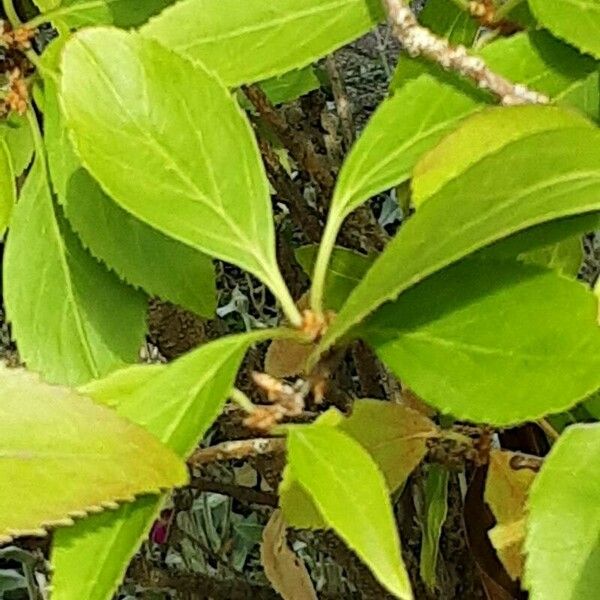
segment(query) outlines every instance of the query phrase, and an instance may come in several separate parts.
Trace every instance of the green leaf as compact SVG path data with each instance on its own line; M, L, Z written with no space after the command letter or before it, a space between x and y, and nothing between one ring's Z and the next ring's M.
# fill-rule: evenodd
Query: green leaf
M30 369L40 372L50 383L79 384L101 376L129 362L135 362L145 333L146 297L123 283L86 252L52 201L43 160L37 159L30 172L13 213L3 264L3 286L8 318L22 358Z
M581 50L600 59L600 0L529 0L529 5L538 22L556 36L575 46Z
M545 269L515 262L496 262L471 259L464 261L428 279L404 294L395 302L381 307L364 326L364 335L380 357L410 389L440 410L461 419L504 425L536 419L547 414L568 409L600 387L600 329L596 325L597 301L582 284L562 278Z
M122 403L130 396L138 392L141 387L165 371L168 367L162 364L142 364L138 365L133 365L117 370L103 378L93 380L77 388L81 394L91 397L94 401L112 408L118 407Z
M50 386L25 371L0 367L0 421L2 429L0 437L0 477L11 485L4 485L0 494L0 544L18 535L41 535L48 526L73 524L72 519L107 508L116 508L116 502L132 501L137 494L157 493L162 489L185 484L188 478L185 464L153 436L115 413L66 388Z
M47 13L48 20L72 28L77 28L91 25L112 24L122 27L135 27L143 24L151 17L157 14L175 1L173 0L127 0L33 0L42 11Z
M248 270L264 281L284 304L295 308L277 266L269 188L252 130L244 114L222 84L200 65L196 66L151 40L115 29L97 28L79 31L65 45L62 64L62 103L75 146L84 166L112 198L133 215L172 238ZM83 76L87 85L80 85Z
M294 70L279 76L271 78L261 82L261 86L271 102L276 105L293 101L302 96L314 90L319 89L321 84L312 66L305 68Z
M563 275L573 278L577 275L582 263L583 253L582 238L584 234L595 231L600 225L600 213L589 213L545 223L525 230L489 246L476 253L477 257L487 259L497 260L516 259L527 264L533 264L553 269Z
M425 483L425 495L424 517L422 525L422 538L419 569L421 577L428 587L430 591L434 591L436 587L436 570L439 547L439 543L443 525L446 519L448 506L448 489L449 471L441 465L431 464L428 468Z
M525 253L521 256L521 260L527 264L535 264L552 269L565 276L575 278L580 270L583 260L583 247L581 235L574 235L554 244L535 250Z
M236 0L181 0L142 28L142 34L153 38L216 73L225 84L232 87L245 83L257 82L308 65L361 36L383 19L383 10L378 0L279 0L275 3L267 3L262 0L247 0L243 4Z
M557 104L571 106L577 108L592 118L599 119L599 79L597 62L590 57L581 54L571 47L562 43L543 31L521 32L511 37L498 39L484 48L480 53L491 69L511 80L528 86L551 97Z
M30 163L34 152L33 140L30 127L26 119L20 116L12 115L5 121L0 124L0 139L4 140L7 146L12 162L15 176L20 176Z
M418 412L398 404L376 400L357 400L353 405L352 415L340 422L338 429L355 439L369 454L382 472L391 491L398 489L423 459L427 451L427 440L436 435L438 430L432 421Z
M463 125L447 136L434 148L422 157L414 169L412 182L413 202L417 208L426 200L432 197L447 184L457 183L461 176L467 176L471 170L488 159L491 165L497 154L508 149L515 150L532 142L534 147L540 144L544 134L555 132L571 134L574 129L581 128L593 135L598 131L585 119L574 113L552 107L529 106L506 109L489 109L471 117ZM530 165L522 159L521 170L534 165L533 160ZM510 121L511 127L506 127Z
M165 235L134 217L111 199L83 167L72 146L59 107L55 81L49 77L45 81L46 110L45 115L45 138L48 155L49 168L54 189L69 221L90 253L110 267L125 281L144 290L149 294L172 302L206 317L213 316L216 308L216 288L214 268L210 258L193 248Z
M382 102L374 114L343 164L334 194L330 210L335 219L341 220L366 200L409 179L412 169L423 153L431 149L464 118L479 108L478 104L450 86L444 85L429 76L423 76L409 83L393 96Z
M575 425L566 429L550 452L533 484L529 498L526 542L525 586L531 593L532 600L584 600L596 598L600 583L600 424L588 425Z
M333 251L326 278L324 296L327 307L335 310L339 310L352 290L356 287L373 263L374 257L361 254L343 247L336 247ZM295 252L296 258L307 275L311 276L319 247L312 245L299 247Z
M302 488L311 498L324 520L348 545L371 570L380 583L398 598L408 599L412 598L408 576L405 570L400 551L400 544L388 492L383 476L367 452L350 437L329 426L318 425L290 428L288 436L288 465L294 477Z
M582 54L543 31L520 32L507 38L501 38L492 42L476 53L484 59L491 69L512 81L518 82L547 95L558 104L575 107L596 120L599 115L598 71L596 61ZM429 73L439 81L452 86L466 96L481 103L494 102L494 98L478 89L468 81L451 72L444 71L438 66L424 59L401 57L391 85L391 90L396 90L411 80L425 73Z
M443 268L492 243L535 225L578 214L600 210L600 132L583 119L554 107L522 106L489 110L474 115L423 159L416 167L413 188L422 205L386 248L353 292L320 343L319 351L323 351L384 302L395 299L401 293Z
M185 457L191 452L219 414L233 385L236 374L248 345L266 339L268 332L262 331L241 335L225 337L200 347L166 366L152 367L134 367L115 373L101 381L91 383L84 388L95 400L115 407L117 413L144 427L180 456ZM109 518L104 515L95 516L78 523L73 528L58 531L55 535L51 558L53 569L53 600L109 600L120 582L131 559L148 533L164 501L155 498L150 501L142 499L111 514Z
M9 223L13 208L16 202L16 185L12 162L6 142L0 139L0 238L4 235Z

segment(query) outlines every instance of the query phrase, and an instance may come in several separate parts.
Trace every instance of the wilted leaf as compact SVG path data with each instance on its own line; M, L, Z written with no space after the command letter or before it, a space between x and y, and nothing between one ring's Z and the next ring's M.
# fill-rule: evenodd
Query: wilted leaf
M309 574L304 564L288 546L286 535L286 527L281 511L275 510L271 516L263 531L261 547L261 562L264 568L266 576L273 587L285 600L317 600L317 596Z
M0 459L0 479L11 484L4 485L0 494L0 543L10 540L13 536L43 534L46 528L57 525L72 525L72 519L107 508L116 508L118 502L133 500L137 494L157 493L162 489L187 483L187 470L184 463L149 433L113 412L66 388L50 386L22 370L12 370L0 366Z
M382 8L378 0L279 0L275 3L258 0L247 0L241 5L238 0L182 0L143 27L142 34L154 38L194 61L200 62L216 74L229 86L260 81L308 65L364 34L383 18Z
M353 438L365 448L384 475L389 489L393 491L400 487L425 456L427 449L427 440L437 435L438 429L431 420L415 411L398 404L374 400L358 400L354 402L352 415L339 423L338 428Z
M525 508L530 487L536 475L536 471L526 468L519 467L513 459L519 455L510 451L491 450L485 492L485 499L496 519L496 526L489 531L489 537L501 560L507 572L513 580L521 579L524 562L523 545L525 537Z
M532 486L527 507L528 511L527 532L525 544L526 558L524 582L532 600L558 600L591 599L596 597L600 584L600 424L588 425L575 425L566 429L550 452Z

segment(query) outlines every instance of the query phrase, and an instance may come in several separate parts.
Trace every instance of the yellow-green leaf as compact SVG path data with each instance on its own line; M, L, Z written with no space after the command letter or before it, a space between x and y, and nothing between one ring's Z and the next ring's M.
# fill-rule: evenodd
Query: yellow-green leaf
M536 19L556 36L567 41L581 50L600 59L600 0L529 0L529 5Z
M12 162L6 142L0 139L0 237L3 236L8 226L14 205L16 201L16 185Z
M409 600L412 596L408 575L405 570L400 551L400 544L388 491L383 476L367 452L349 436L329 426L323 425L290 428L288 436L288 464L294 478L311 499L327 525L337 533L371 570L377 579L396 597Z
M152 435L114 412L69 389L46 384L28 372L0 367L0 479L6 483L0 492L0 543L14 536L43 534L46 527L73 524L72 519L108 508L116 508L118 502L132 501L135 496L187 483L187 470L183 462Z
M600 424L586 425L578 424L566 429L550 452L532 486L527 507L528 515L526 541L525 586L530 592L531 600L592 600L597 597L600 586Z
M114 406L117 413L146 428L181 457L187 456L207 431L220 412L231 389L240 363L248 346L267 337L268 333L255 332L225 338L206 344L164 367L137 366L115 373L101 381L92 382L84 388L95 400ZM146 536L165 498L154 499L150 502L143 498L109 515L98 515L77 523L74 527L60 531L55 535L51 558L53 569L53 600L109 600L123 577L129 562Z
M268 183L249 121L221 82L200 63L195 65L153 40L112 28L95 28L80 31L66 43L62 59L61 99L67 123L82 164L114 200L130 213L168 236L204 252L248 270L264 281L295 317L300 320L278 268L275 253L273 220Z
M379 0L278 0L272 3L261 0L247 0L241 3L237 0L181 0L142 28L142 34L153 38L213 71L229 86L260 81L307 65L359 37L375 26L384 16Z
M3 265L3 286L7 312L21 357L30 369L40 372L48 382L76 385L101 376L127 363L136 362L146 327L146 296L123 283L87 253L52 199L43 159L37 158L30 172L12 216Z

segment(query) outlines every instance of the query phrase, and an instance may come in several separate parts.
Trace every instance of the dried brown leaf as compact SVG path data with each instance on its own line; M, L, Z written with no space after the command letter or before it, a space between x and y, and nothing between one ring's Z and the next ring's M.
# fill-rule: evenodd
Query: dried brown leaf
M261 560L267 577L275 590L286 600L317 600L317 595L305 565L287 545L286 534L286 525L280 510L275 510L272 515L263 532L263 538L261 546Z
M525 532L525 507L530 486L536 474L536 470L528 468L518 468L525 461L519 460L522 455L513 452L497 450L491 450L485 492L485 500L494 514L497 525L488 532L490 540L507 572L514 581L521 578L524 561L522 548Z

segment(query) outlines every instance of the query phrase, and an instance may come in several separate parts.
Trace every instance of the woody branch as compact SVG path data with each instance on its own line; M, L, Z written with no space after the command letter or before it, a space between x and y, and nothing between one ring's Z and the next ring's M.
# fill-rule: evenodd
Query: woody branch
M410 56L422 56L441 65L444 69L454 71L472 80L482 89L489 89L499 100L504 105L543 103L548 103L549 99L544 95L529 89L523 85L514 83L489 69L484 60L479 57L469 55L465 47L461 45L453 46L445 39L438 37L429 30L419 24L410 8L405 4L405 0L384 0L393 32Z

